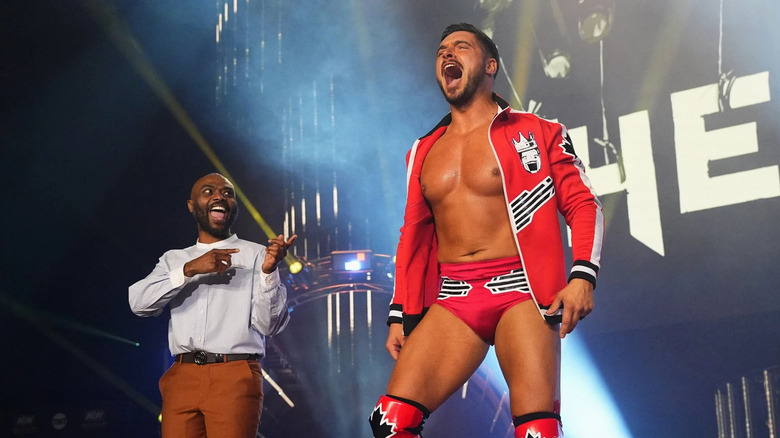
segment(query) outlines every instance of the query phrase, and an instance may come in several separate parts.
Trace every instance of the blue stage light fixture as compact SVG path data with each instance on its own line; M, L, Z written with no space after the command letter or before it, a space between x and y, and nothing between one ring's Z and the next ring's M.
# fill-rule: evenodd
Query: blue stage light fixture
M333 277L335 281L350 282L360 282L371 281L372 277L373 267L372 252L369 250L349 250L347 251L335 251L331 252L331 260Z
M332 268L334 272L352 273L365 272L372 270L372 252L369 250L361 250L359 251L334 251L331 253L332 259Z

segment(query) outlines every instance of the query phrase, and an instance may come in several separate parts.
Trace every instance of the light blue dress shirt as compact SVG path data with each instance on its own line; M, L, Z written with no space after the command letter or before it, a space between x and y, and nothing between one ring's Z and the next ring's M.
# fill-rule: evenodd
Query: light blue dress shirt
M133 312L140 316L158 316L168 304L171 316L168 329L169 348L172 355L200 350L223 354L256 353L265 355L265 336L277 334L286 327L289 320L289 313L286 305L287 293L285 286L281 283L278 270L266 275L261 269L267 251L263 245L240 239L235 234L229 238L212 244L197 243L191 247L165 252L149 276L129 287L129 303ZM213 249L225 249L238 248L239 252L231 254L231 267L223 274L199 274L192 277L185 277L183 269L186 263Z

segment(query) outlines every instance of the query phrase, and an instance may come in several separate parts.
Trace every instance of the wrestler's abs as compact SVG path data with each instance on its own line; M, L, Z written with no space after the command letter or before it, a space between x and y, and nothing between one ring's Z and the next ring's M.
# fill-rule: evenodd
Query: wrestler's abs
M502 180L498 164L487 140L487 125L464 136L456 136L448 132L438 139L425 158L421 173L421 185L424 197L431 206L435 222L438 245L438 258L440 262L452 263L494 259L518 255L505 203Z

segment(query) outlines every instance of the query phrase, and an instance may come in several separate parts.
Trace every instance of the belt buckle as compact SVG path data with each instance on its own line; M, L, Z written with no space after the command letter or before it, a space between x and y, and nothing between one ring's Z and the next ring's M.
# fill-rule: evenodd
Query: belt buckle
M207 353L204 351L197 351L194 356L194 362L199 365L203 365L207 363Z

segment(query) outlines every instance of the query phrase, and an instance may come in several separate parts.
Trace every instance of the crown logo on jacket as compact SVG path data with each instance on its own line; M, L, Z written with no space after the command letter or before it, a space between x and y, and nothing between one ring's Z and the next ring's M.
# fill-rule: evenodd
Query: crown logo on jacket
M528 137L523 136L522 132L518 132L519 140L512 139L512 142L521 159L523 166L528 173L537 173L541 168L541 155L534 137L533 133L529 131L528 133Z

